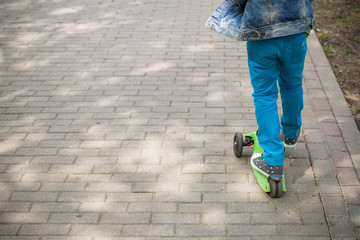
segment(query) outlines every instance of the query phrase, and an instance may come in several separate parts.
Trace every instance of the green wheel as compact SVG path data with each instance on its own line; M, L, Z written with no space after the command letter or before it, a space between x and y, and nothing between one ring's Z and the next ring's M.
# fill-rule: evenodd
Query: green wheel
M243 147L243 136L241 132L236 132L234 136L233 147L234 153L236 157L240 157L242 155Z

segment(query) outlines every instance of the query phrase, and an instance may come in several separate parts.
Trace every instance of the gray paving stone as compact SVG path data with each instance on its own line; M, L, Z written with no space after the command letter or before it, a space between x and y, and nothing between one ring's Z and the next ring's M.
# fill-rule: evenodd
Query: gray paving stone
M158 225L153 224L151 225L125 225L124 228L124 235L127 236L150 236L167 237L174 236L175 234L175 227L172 225L164 225L166 224Z
M65 203L47 202L33 202L31 208L31 212L38 213L49 213L49 212L53 213L58 212L62 213L69 212L76 212L79 206L79 203Z
M151 222L157 224L199 224L200 222L200 215L198 214L188 214L168 213L155 213L157 214L152 214L152 217Z
M359 227L360 225L360 206L358 205L349 205L349 210L352 221L353 224L357 227Z
M359 182L358 176L355 169L353 168L338 168L336 169L337 175L337 177L341 186L344 185L355 185L359 186L360 184L360 180Z
M207 224L250 224L251 216L250 214L204 214L202 217L202 223Z
M254 224L300 224L302 223L301 218L301 214L297 213L282 213L278 214L274 213L255 213L253 215L251 223Z
M153 200L157 202L167 202L186 203L198 203L202 202L202 194L200 193L156 193Z
M17 233L20 228L20 225L14 224L10 224L8 225L4 224L0 224L0 240L1 238L5 239L9 239L9 237L14 238L14 235L15 237ZM2 236L9 236L7 237L1 237Z
M14 201L20 201L27 202L25 201L38 202L48 202L55 201L57 198L59 193L55 192L16 192L12 194L11 200Z
M0 187L0 191L38 191L40 188L40 183L30 182L23 182L25 183L17 182L9 182L2 184Z
M10 213L1 213L0 218L0 223L5 224L13 223L17 224L22 223L20 224L31 223L46 223L49 216L49 214L47 213L12 213L8 212Z
M0 202L0 211L3 212L28 212L28 211L30 208L31 203L27 202Z
M323 204L327 215L347 215L347 213L345 203L343 198L341 194L333 195L324 195L326 194L322 195Z
M122 236L123 227L120 225L100 224L95 224L97 225L91 224L73 224L75 225L71 225L71 228L69 234L72 235L87 236L85 235L96 237L117 236Z
M130 203L128 210L130 212L160 212L158 213L167 212L176 212L177 208L177 205L174 203L164 203L148 202L150 203L144 202L136 202L134 203Z
M275 211L275 207L273 203L269 202L267 203L233 203L229 204L228 208L228 212L233 213L274 213Z
M253 225L247 225L244 224L240 225L230 225L229 228L229 235L232 236L273 236L278 235L277 233L277 229L276 225L266 224L268 225L259 225L261 224Z
M200 204L194 203L196 204L180 204L179 207L179 212L182 213L225 213L226 211L225 204L213 203Z
M341 186L342 191L346 202L347 202L348 205L359 205L360 203L360 190L359 186Z
M204 225L179 225L176 232L176 236L183 237L189 237L218 236L224 236L225 234L225 226L217 225L206 226Z
M316 181L318 181L319 189L320 189L320 193L325 194L339 194L341 193L340 188L338 182L336 178L320 178Z
M317 143L312 143L307 145L310 157L313 160L317 159L322 160L329 159L330 157L326 147L325 144Z
M304 224L323 224L325 225L327 223L325 218L324 213L302 213L301 216L302 220Z
M150 213L138 213L126 214L122 213L118 214L112 214L108 213L110 214L105 214L102 216L101 223L120 224L148 224L150 223L151 215Z
M63 223L61 224L69 223L67 224L76 223L80 224L82 223L87 224L98 223L100 218L100 214L98 213L55 213L50 216L49 223Z
M107 201L114 202L148 202L152 201L153 197L153 194L151 193L108 193L107 200Z
M330 160L313 160L313 169L316 177L321 178L333 178L335 177L335 173L334 169Z
M329 236L329 231L327 225L313 224L309 225L282 225L280 230L280 234L282 235L297 236L306 236L310 237L323 236Z
M349 216L329 216L328 219L330 228L331 236L334 238L355 238L354 230L351 222L348 217Z
M105 200L106 196L106 194L104 193L97 193L77 192L60 192L59 196L57 199L57 201L62 202L97 202Z
M348 152L331 151L331 157L333 160L336 167L345 167L343 168L349 167L353 167L353 163L350 156Z

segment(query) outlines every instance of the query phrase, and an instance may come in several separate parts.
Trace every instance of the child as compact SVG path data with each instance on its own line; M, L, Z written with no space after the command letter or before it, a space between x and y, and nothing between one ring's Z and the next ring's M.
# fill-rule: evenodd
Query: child
M306 39L308 33L315 25L311 4L313 0L225 0L213 13L206 23L206 26L230 38L241 41L247 41L248 63L252 85L254 90L253 94L256 118L258 126L258 136L259 142L264 151L262 155L251 159L251 165L259 172L276 180L281 180L283 173L284 147L291 148L295 147L301 132L301 113L303 106L302 76L307 48ZM282 100L283 114L279 122L278 111L276 102L278 97L278 84ZM280 138L280 129L283 135L283 142Z

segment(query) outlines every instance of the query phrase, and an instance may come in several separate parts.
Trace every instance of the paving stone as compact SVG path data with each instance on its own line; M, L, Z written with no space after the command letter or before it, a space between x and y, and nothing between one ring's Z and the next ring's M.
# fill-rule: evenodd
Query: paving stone
M225 165L219 164L190 164L188 165L184 165L182 171L182 173L225 173Z
M325 138L329 148L332 151L346 152L348 151L345 143L343 137L339 136L326 136Z
M82 223L89 224L94 223L98 223L100 218L100 214L98 213L55 213L50 216L49 223L61 223L65 224L66 223L70 224L71 223L77 223L81 224Z
M52 235L66 234L69 232L70 226L71 225L65 224L66 225L62 224L36 224L38 225L28 224L30 225L25 225L21 228L20 233L20 235L47 235L54 234Z
M324 213L302 213L301 216L302 220L304 224L325 224L327 223L325 218Z
M84 191L85 187L85 183L47 183L43 184L40 190L40 191L45 192L55 192L59 191L64 192L75 192Z
M32 204L31 208L31 212L46 213L52 212L50 213L60 212L64 213L65 212L76 212L79 206L79 203L65 203L47 202L36 202Z
M126 211L128 207L128 203L124 202L83 202L78 209L79 209L80 212L92 212L111 213L126 212ZM70 203L73 204L75 203Z
M330 157L326 147L325 144L317 143L310 143L312 144L307 144L308 149L311 160L319 159L322 160L329 159Z
M348 205L359 205L360 203L360 190L359 186L341 186L345 200Z
M179 225L176 232L176 236L186 237L215 236L224 236L225 234L225 226L217 225L208 226L200 225Z
M203 201L204 203L209 202L209 203L214 202L227 202L225 203L232 202L246 202L248 201L248 197L247 194L241 193L206 193L204 194L203 195Z
M301 224L301 214L297 213L282 213L278 214L274 213L254 213L252 219L252 224L265 224L269 223L274 224Z
M90 201L97 202L105 200L105 193L95 193L77 192L61 192L58 197L57 201L62 202L88 202Z
M331 108L328 101L326 100L328 99L322 100L324 99L315 99L317 100L313 101L313 105L316 111L330 111L331 109Z
M347 213L345 203L343 198L341 194L333 195L329 195L323 194L325 195L322 195L323 204L327 215L347 215Z
M310 237L321 236L329 236L329 231L327 225L313 224L309 225L282 225L280 228L280 234L282 235L295 236L306 236Z
M155 213L157 214L152 214L152 217L151 222L157 224L199 224L200 222L200 215L198 214L188 214L168 213Z
M229 228L229 235L232 236L272 236L277 235L277 229L276 225L266 224L268 225L262 225L258 224L256 225L249 225L243 224L241 225L230 225Z
M359 186L360 184L360 182L357 174L354 168L338 168L336 169L337 175L337 177L341 186L346 185L355 185Z
M177 209L177 207L175 203L164 203L148 202L150 203L142 202L137 202L129 204L128 211L131 212L175 212Z
M85 236L44 236L43 239L46 240L91 240L91 237Z
M127 236L152 236L167 237L174 236L175 234L175 227L172 225L164 225L166 224L158 225L153 224L151 225L125 225L124 228L124 235Z
M333 168L330 160L313 160L313 167L315 175L318 178L334 178L335 176L335 172Z
M28 212L28 211L30 208L31 203L27 202L0 202L0 212Z
M154 196L154 201L159 202L167 202L186 203L200 203L202 200L202 194L200 193L156 193Z
M341 193L340 188L338 182L336 178L320 178L317 180L319 185L320 191L320 193L325 194L339 194Z
M49 202L57 200L58 194L57 192L16 192L12 194L11 200L14 201L20 201L27 202L25 201L38 202Z
M180 204L179 207L179 212L182 213L225 213L226 210L225 205L226 204L218 204L220 203L213 204L207 203L209 204Z
M150 213L138 213L126 214L122 213L118 214L113 214L108 213L110 214L105 214L102 216L101 223L120 224L148 224L150 223L151 215Z
M275 212L275 208L274 204L270 201L267 203L233 203L229 204L228 208L228 212L233 213L273 213Z
M97 236L101 237L110 236L122 236L123 227L120 225L100 224L95 225L93 224L75 224L71 226L71 229L69 233L71 235L78 235L82 236L86 235L91 236Z
M205 224L250 224L251 216L250 214L204 214L202 217L201 222Z
M307 143L323 143L324 141L323 137L322 136L321 131L318 129L304 129L304 135Z
M329 216L328 218L330 231L331 233L332 238L354 238L355 236L353 227L351 222L348 217L349 216Z
M349 206L349 211L352 221L353 224L357 227L359 227L360 225L360 205L349 205L348 208Z
M130 183L90 183L84 188L86 192L103 192L105 188L108 192L116 193L117 192L130 192L132 188L132 184Z
M290 202L286 202L285 200L284 202L280 202L276 203L277 212L282 213L318 213L323 212L323 208L321 203L311 202L298 202L297 204L293 204ZM271 203L270 205L274 203L270 202Z
M17 182L7 182L7 183L0 185L0 191L38 191L40 188L40 183L30 182L23 182L25 183Z
M188 183L186 184L181 184L181 188L180 186L182 192L200 192L204 193L209 192L224 192L225 190L225 184L218 184L212 183L208 184L200 183Z
M334 162L336 167L340 167L340 168L344 167L345 168L349 167L353 167L353 163L350 156L348 152L331 151L331 156Z
M21 224L28 223L46 223L49 216L49 214L45 213L12 213L8 212L10 213L1 213L0 218L0 223L4 224L13 223L23 223Z
M152 201L153 195L152 193L108 193L107 200L107 201L114 202L147 202Z
M327 136L341 136L341 132L340 129L336 123L321 123L320 125L323 133Z

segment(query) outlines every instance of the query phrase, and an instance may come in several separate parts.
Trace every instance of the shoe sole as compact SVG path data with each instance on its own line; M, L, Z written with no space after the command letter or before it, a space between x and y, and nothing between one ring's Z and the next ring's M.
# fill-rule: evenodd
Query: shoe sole
M288 149L292 149L296 147L297 143L297 141L295 144L291 145L286 144L283 140L284 146L284 147ZM302 133L302 125L300 128L300 133L298 139L301 137Z
M292 149L296 147L297 144L291 145L287 145L289 144L284 143L284 147L288 149Z

